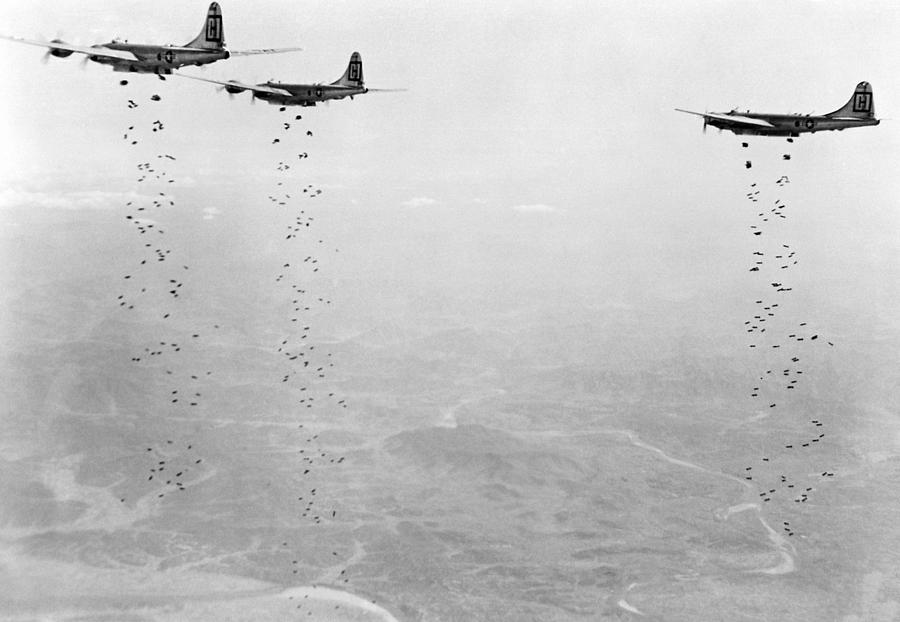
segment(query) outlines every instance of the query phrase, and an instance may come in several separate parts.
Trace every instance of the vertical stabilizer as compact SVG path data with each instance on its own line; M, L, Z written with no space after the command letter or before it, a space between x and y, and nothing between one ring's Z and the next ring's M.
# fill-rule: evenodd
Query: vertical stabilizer
M350 61L346 70L341 78L331 84L335 85L362 88L364 85L362 65L361 57L358 52L354 52L351 56Z
M221 10L217 2L212 2L209 7L203 28L197 37L184 46L186 47L206 49L224 49L224 36L222 15Z
M852 96L848 102L841 108L824 116L830 117L851 118L862 118L867 119L874 118L874 104L872 86L867 82L860 82L856 87Z

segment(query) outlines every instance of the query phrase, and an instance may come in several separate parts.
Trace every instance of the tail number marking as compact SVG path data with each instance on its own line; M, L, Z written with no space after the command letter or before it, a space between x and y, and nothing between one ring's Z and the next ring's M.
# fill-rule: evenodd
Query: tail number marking
M853 106L853 112L869 112L871 108L871 98L869 93L857 93L854 95Z
M360 81L361 66L361 62L351 62L349 66L348 79L354 81Z
M209 15L206 26L206 41L218 42L221 38L221 16L217 15Z

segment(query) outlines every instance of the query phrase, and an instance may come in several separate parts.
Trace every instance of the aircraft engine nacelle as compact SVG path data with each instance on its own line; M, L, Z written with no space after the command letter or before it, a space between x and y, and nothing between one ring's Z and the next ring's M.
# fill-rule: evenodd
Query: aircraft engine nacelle
M65 58L73 54L73 51L69 50L54 48L50 47L49 50L49 54L55 57L61 58ZM58 39L54 39L49 43L66 43L63 41Z
M225 91L230 94L238 94L243 92L247 90L247 89L236 85L232 83L223 87Z

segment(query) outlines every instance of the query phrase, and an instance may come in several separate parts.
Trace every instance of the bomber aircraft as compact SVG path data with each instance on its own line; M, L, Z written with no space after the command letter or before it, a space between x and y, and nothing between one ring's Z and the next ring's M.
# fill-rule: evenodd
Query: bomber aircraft
M242 83L236 80L222 81L179 73L180 76L221 85L225 91L232 95L251 90L252 97L264 100L270 104L279 106L296 105L307 107L314 106L319 102L349 97L370 92L391 92L402 91L406 89L371 89L364 86L361 56L355 51L351 56L348 66L341 78L329 84L293 84L270 81L254 85Z
M45 59L51 56L65 58L74 53L85 54L87 60L111 66L117 72L155 73L162 79L174 70L186 65L204 65L234 56L277 53L298 51L302 48L258 49L230 51L225 48L222 13L217 2L212 2L209 7L204 25L198 36L184 46L168 45L134 44L116 39L108 43L89 46L72 45L57 39L45 42L0 35L3 39L48 48Z
M812 133L820 131L833 130L841 131L848 128L879 125L880 120L875 118L872 86L867 82L860 82L849 101L839 109L825 115L775 114L746 112L741 114L736 109L726 113L706 112L702 113L679 109L677 111L702 116L704 121L703 127L704 131L707 125L741 134L796 137L801 133Z

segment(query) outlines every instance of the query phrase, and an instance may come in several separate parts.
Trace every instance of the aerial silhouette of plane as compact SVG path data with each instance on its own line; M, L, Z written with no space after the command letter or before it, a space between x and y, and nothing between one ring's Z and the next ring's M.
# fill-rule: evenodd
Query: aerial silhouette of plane
M50 56L65 58L75 53L84 54L87 60L111 66L115 72L155 73L162 79L174 70L187 65L201 66L234 56L278 53L300 51L302 48L271 48L231 51L225 48L222 13L217 2L211 2L202 30L192 41L182 46L146 44L135 44L116 39L108 43L89 46L72 45L58 39L46 42L1 35L2 39L48 48L44 60Z
M179 73L180 76L220 85L227 92L232 95L246 91L250 91L253 98L265 100L270 104L282 106L295 105L307 107L314 106L320 102L354 96L371 92L391 92L402 91L406 89L369 89L364 83L361 57L358 52L354 52L344 73L339 79L329 84L294 84L270 81L258 84L246 84L235 80L223 81Z
M776 114L746 112L740 114L736 109L726 113L707 112L701 113L675 108L678 111L703 117L705 130L707 125L741 134L795 137L802 133L813 133L821 131L836 130L841 131L848 128L879 125L880 120L875 118L872 86L867 82L860 82L856 87L849 101L839 109L824 115Z

